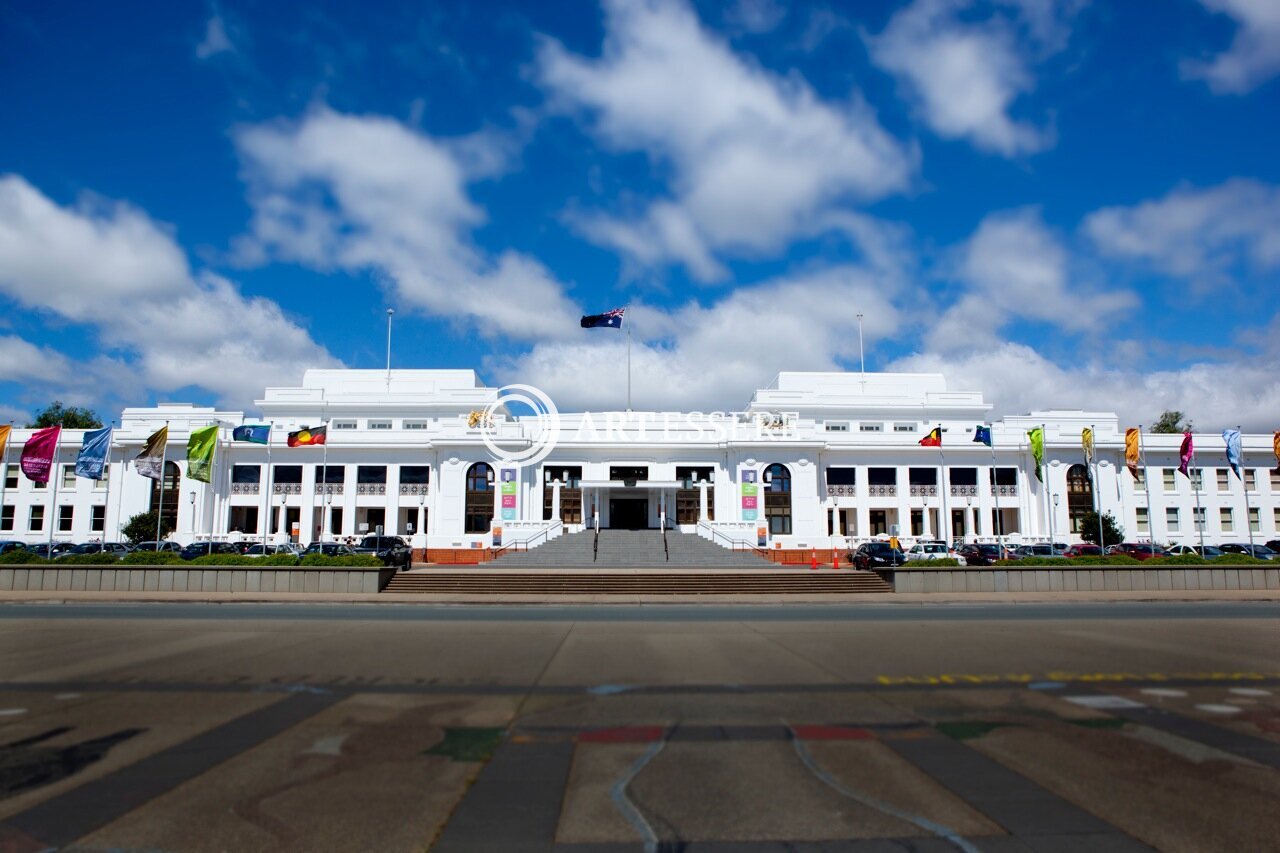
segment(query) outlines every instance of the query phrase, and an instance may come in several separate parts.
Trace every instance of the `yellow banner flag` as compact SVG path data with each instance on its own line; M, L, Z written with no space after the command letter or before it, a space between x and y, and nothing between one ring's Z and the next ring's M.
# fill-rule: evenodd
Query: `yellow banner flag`
M1083 428L1081 436L1081 441L1085 459L1087 465L1092 465L1094 458L1094 436L1092 428Z
M1277 468L1280 468L1280 431L1275 431L1273 438L1273 447L1277 461Z
M11 434L12 426L7 424L0 427L0 459L2 459L7 449L7 444ZM1277 446L1280 447L1280 433L1277 433Z
M1126 464L1131 474L1136 478L1140 455L1140 447L1139 430L1136 428L1128 428L1125 432L1125 456Z

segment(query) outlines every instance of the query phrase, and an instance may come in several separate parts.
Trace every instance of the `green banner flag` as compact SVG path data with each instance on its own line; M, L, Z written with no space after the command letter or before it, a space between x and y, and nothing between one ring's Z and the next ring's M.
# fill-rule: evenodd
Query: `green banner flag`
M218 425L211 426L191 431L187 447L187 474L188 478L208 483L211 479L211 472L218 435Z
M1036 427L1026 433L1030 439L1031 451L1036 464L1035 474L1038 480L1043 481L1043 475L1042 470L1044 455L1044 434L1042 428Z

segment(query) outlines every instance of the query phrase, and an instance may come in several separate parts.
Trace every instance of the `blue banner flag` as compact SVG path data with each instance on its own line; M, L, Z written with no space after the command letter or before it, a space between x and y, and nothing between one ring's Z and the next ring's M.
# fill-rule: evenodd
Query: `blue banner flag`
M242 425L233 429L232 436L234 441L248 442L266 445L269 443L270 425Z
M621 328L626 308L622 308L595 315L583 315L580 322L581 328Z
M111 443L112 427L108 427L97 430L87 431L84 436L82 447L78 454L75 469L76 476L95 480L103 479L105 466Z
M984 426L977 426L972 440L976 443L982 443L989 447L992 447L992 437L990 427Z
M1235 429L1227 429L1222 433L1226 446L1226 456L1229 465L1238 477L1242 479L1242 444L1240 431Z

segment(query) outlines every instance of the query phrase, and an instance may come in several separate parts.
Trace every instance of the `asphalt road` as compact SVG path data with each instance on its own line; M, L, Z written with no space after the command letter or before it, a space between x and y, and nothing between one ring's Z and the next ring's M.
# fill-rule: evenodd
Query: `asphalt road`
M217 604L14 605L0 607L0 849L155 850L556 850L729 849L1102 850L1280 850L1280 605L1244 602L877 606L528 607Z

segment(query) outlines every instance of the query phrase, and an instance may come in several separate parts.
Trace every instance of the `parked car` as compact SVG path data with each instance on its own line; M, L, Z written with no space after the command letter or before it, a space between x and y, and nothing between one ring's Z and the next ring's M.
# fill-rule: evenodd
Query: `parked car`
M316 542L308 545L306 549L301 553L303 557L314 554L321 554L328 557L354 556L354 551L348 546L342 543L326 542Z
M48 559L54 559L72 552L76 546L72 543L66 542L56 542L54 543L41 543L29 546L29 549L38 556Z
M1032 557L1037 558L1065 558L1066 547L1059 543L1055 544L1040 543L1038 544L1026 545L1022 546L1018 549L1019 559Z
M106 553L118 557L130 552L130 548L126 543L111 542L107 543L95 542L78 544L68 553L73 554L89 554Z
M12 551L25 550L29 549L27 543L14 540L10 540L8 541L0 541L0 554L8 553Z
M1266 546L1259 544L1251 546L1247 543L1222 543L1219 548L1228 555L1236 554L1253 556L1258 559L1269 560L1275 560L1280 554Z
M212 555L239 555L239 550L234 544L226 542L199 541L190 544L181 549L179 553L180 557L185 560L192 560L200 557Z
M929 561L955 558L948 548L946 544L940 541L918 541L905 551L905 556L908 561Z
M153 540L140 542L133 546L132 551L137 552L149 551L154 552L161 552L180 553L182 549L178 543L166 540L158 541Z
M1109 553L1128 556L1140 561L1144 561L1157 557L1162 557L1167 555L1165 550L1159 546L1151 543L1121 543L1115 547L1114 552L1109 549Z
M965 565L974 566L986 566L995 564L999 559L1013 559L1011 551L1007 548L1002 550L1000 546L995 544L988 544L970 543L961 546L957 551L958 556L962 557Z
M1099 545L1088 543L1072 544L1062 552L1064 557L1071 558L1090 556L1103 556L1103 550Z
M256 545L260 545L262 541L258 540L241 539L231 543L241 555L246 555L249 550Z
M1266 547L1274 551L1280 552L1280 539L1276 539L1274 540L1270 540L1265 543Z
M1170 556L1180 556L1184 555L1199 556L1207 558L1212 558L1221 556L1225 553L1220 549L1214 546L1202 546L1180 545L1176 545L1166 549L1166 554Z
M400 536L366 536L352 550L357 554L367 554L376 556L387 566L396 566L403 570L409 569L412 563L412 550Z
M249 557L257 557L281 555L299 556L302 552L296 545L290 544L269 544L255 543L246 550L243 555Z
M855 568L866 570L894 567L900 565L906 561L904 553L900 550L892 548L887 542L869 542L859 545L850 558Z

